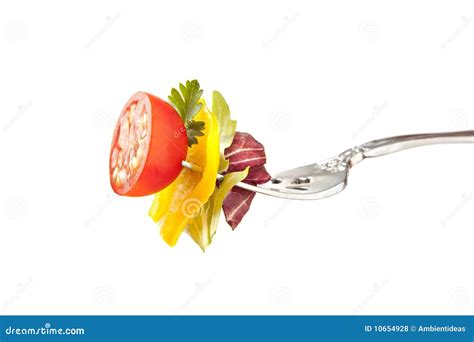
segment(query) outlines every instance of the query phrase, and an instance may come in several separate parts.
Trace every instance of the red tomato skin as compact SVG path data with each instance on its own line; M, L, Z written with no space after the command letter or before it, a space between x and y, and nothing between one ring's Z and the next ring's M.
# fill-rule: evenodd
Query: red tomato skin
M185 126L181 118L175 109L167 102L153 95L143 92L137 92L129 101L125 107L124 111L128 109L133 100L139 98L146 98L145 103L148 113L148 122L151 126L147 152L146 150L146 160L141 171L130 189L116 189L111 176L112 189L120 195L135 197L144 196L154 194L167 186L177 178L182 169L182 161L186 159L188 144L187 134Z

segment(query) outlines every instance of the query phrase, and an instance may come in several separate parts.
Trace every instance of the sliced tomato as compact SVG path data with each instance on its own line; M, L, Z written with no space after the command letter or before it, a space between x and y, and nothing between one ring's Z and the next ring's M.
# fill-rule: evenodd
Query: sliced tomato
M153 194L164 188L176 179L182 169L181 162L186 159L187 149L187 135L185 126L178 113L170 104L155 96L144 92L137 92L128 101L121 113L114 132L110 154L109 169L112 189L119 195L130 196L143 196Z

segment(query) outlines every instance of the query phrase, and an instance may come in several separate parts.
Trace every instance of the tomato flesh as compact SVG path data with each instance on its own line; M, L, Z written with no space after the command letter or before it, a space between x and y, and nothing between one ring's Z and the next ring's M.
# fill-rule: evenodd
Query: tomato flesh
M181 162L186 159L187 147L187 136L184 124L177 112L170 104L153 95L143 92L137 92L128 101L121 113L114 131L109 161L110 180L112 188L117 194L127 196L144 196L156 193L171 183L179 174L182 168Z

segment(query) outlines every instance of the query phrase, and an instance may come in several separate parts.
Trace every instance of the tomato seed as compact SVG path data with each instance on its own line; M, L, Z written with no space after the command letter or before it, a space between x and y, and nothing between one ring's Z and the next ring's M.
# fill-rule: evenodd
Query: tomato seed
M115 168L117 164L118 149L116 148L114 148L113 151L111 158L111 168Z
M127 173L125 169L122 169L118 174L117 180L117 184L124 184L126 180L127 176Z
M137 151L136 157L140 160L141 160L144 154L144 146L142 145L140 145Z
M137 105L133 104L130 107L129 113L128 116L128 120L130 124L132 122L132 120L136 106Z
M137 158L135 157L133 157L130 162L130 168L133 170L135 170L138 166L139 163Z
M116 179L117 177L119 168L117 167L116 166L113 172L113 179Z
M120 151L118 155L118 164L120 168L123 166L123 155L124 155L123 151Z

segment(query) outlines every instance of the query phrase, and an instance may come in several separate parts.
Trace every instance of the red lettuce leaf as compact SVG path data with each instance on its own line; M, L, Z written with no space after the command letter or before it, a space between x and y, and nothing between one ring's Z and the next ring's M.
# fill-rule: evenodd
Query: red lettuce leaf
M261 184L268 182L271 178L270 174L266 171L265 166L261 165L263 166L251 167L247 176L244 180L244 182L250 184L254 185Z
M226 221L231 227L234 230L241 221L244 216L248 211L250 209L250 205L256 193L254 192L243 189L237 187L233 187L230 193L226 197L223 203L223 209Z
M231 146L225 149L225 158L229 160L228 172L243 171L246 167L250 167L248 175L242 182L254 185L265 183L271 179L271 177L266 170L264 166L266 162L266 157L263 145L256 140L249 133L236 132ZM231 227L235 229L249 210L251 202L255 196L255 192L242 189L238 187L233 187L223 202L223 209L226 220Z
M231 146L225 149L224 154L225 158L229 160L228 172L241 171L245 169L248 166L252 167L265 165L266 161L266 157L263 145L256 140L248 133L236 132Z

